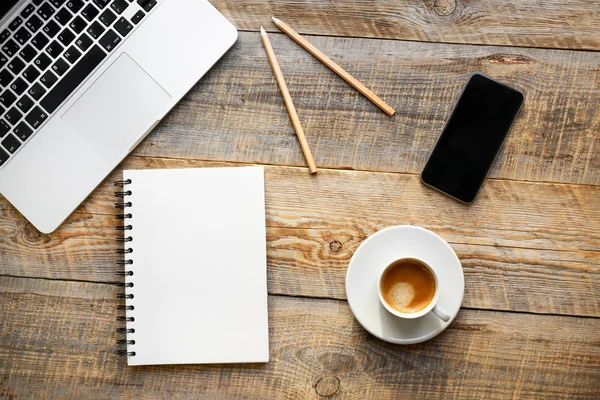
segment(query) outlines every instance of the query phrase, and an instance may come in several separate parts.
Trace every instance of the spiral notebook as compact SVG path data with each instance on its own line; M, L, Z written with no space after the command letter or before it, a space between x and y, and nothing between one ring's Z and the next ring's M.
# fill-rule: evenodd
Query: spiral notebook
M127 356L128 365L257 362L267 362L269 358L266 273L266 243L264 189L264 171L262 167L242 167L238 168L169 169L161 170L123 170L123 180L115 183L123 188L115 193L121 199L116 204L124 212L116 217L122 219L124 236L118 239L124 246L119 251L124 257L117 262L124 266L117 273L124 276L124 291L118 295L123 301L118 307L122 312L118 353Z

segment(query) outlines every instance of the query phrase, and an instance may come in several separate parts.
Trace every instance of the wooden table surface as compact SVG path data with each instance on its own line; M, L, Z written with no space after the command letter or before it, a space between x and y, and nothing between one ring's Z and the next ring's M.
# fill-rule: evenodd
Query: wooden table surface
M240 31L238 43L53 235L40 234L1 196L0 202L0 398L133 398L279 399L544 398L600 398L600 10L597 0L355 0L337 1L212 0ZM111 182L126 168L204 167L266 163L270 363L245 365L127 367L123 357L115 355L116 322L115 223ZM365 238L386 226L411 223L435 231L450 243L462 261L466 284L462 309L448 330L428 342L410 346L391 345L369 335L353 318L345 298L344 277L350 257ZM474 205L464 206L420 184L418 175L469 74L481 71L523 91L526 101ZM282 33L270 21L271 14L288 23L398 110L391 119ZM310 177L258 34L261 23L268 31L320 171Z

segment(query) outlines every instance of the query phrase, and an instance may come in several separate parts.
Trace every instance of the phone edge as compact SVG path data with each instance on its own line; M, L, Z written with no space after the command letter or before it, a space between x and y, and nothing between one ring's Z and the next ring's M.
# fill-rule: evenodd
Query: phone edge
M496 160L508 136L508 135L521 111L525 98L524 94L519 90L486 75L480 72L472 72L469 76L460 94L453 107L451 112L438 136L437 140L432 148L425 164L419 175L422 184L431 188L454 199L463 204L468 205L472 204L477 198L485 180L488 178L488 174ZM423 178L423 173L430 159L434 149L435 149L440 139L442 134L446 128L448 123L452 117L467 87L471 80L476 75L480 75L496 83L519 93L521 97L521 102L510 125L507 130L507 133L504 137L488 168L480 186L472 200L468 201L465 201L454 196L426 182Z

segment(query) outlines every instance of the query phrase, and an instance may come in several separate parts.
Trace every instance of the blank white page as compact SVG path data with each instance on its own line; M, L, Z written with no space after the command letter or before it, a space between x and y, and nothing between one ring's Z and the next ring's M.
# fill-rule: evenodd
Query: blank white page
M133 204L124 210L133 217L125 222L133 227L123 233L134 239L124 245L134 251L124 257L134 262L124 268L134 272L125 279L135 285L125 291L135 296L126 302L135 307L126 314L135 319L126 326L136 331L126 336L136 343L127 345L128 352L135 352L135 356L128 356L128 365L204 363L265 362L269 359L266 272L266 242L264 188L264 171L262 167L173 169L161 170L125 170L122 177L132 181L123 188L133 193L124 199Z

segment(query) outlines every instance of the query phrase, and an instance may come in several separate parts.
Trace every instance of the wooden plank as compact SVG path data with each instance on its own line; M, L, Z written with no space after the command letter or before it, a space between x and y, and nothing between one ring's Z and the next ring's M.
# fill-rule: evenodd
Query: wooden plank
M317 399L328 396L345 399L438 398L530 398L595 399L600 391L600 319L462 310L447 332L425 343L411 346L392 345L373 338L357 324L345 302L269 296L270 362L266 364L235 365L127 367L123 358L114 354L117 327L115 294L120 290L113 285L0 277L0 398L163 398L167 397L224 399L237 398Z
M574 49L600 50L600 36L597 31L600 24L600 11L595 0L548 1L538 0L521 0L517 1L491 0L468 1L456 0L430 0L420 1L380 0L375 2L368 0L355 0L334 2L312 1L299 2L290 0L278 1L249 0L242 2L230 0L210 0L213 4L233 22L238 29L256 31L261 24L267 29L278 31L271 21L271 16L278 17L289 24L300 33L320 35L397 39L419 41Z
M344 278L349 259L362 241L377 230L395 224L416 224L433 230L451 243L462 261L465 272L466 292L463 305L467 307L574 315L600 316L600 294L597 290L600 278L600 187L592 186L488 180L474 205L465 206L423 186L415 175L350 171L323 170L316 179L308 175L304 168L266 167L266 186L269 281L269 293L345 299ZM9 275L110 282L116 279L114 275L115 215L112 180L120 179L120 167L58 231L50 235L41 234L3 200L0 221L0 274ZM232 164L160 158L129 157L121 168L130 169L223 166Z
M313 43L398 111L391 119L284 34L271 34L271 39L318 167L420 173L450 112L470 74L478 70L524 91L525 103L490 173L492 177L524 180L600 184L600 57L600 53L441 44L326 37L311 37ZM182 101L135 151L138 155L191 158L284 165L305 166L304 159L260 41L259 34L241 32L239 40L232 50Z

